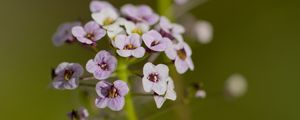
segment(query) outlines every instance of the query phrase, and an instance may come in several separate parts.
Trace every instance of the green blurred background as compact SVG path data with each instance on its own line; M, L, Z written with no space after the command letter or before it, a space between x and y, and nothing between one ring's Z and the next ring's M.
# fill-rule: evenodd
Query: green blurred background
M192 10L196 17L210 21L213 25L215 35L211 44L205 45L198 44L193 46L193 58L197 69L193 72L189 72L184 76L187 83L194 81L203 81L208 94L207 100L193 100L188 106L190 119L198 120L210 120L214 119L233 120L299 120L300 102L299 89L300 79L299 75L300 69L300 43L299 39L300 17L300 0L208 0L208 2ZM5 120L66 120L66 112L81 105L78 99L78 92L70 91L59 91L50 89L50 69L63 61L84 63L93 56L93 53L79 48L75 45L56 48L52 45L51 38L57 27L60 23L74 20L80 17L86 19L90 19L89 0L0 0L0 41L1 64L0 71L1 75L0 90L0 119ZM224 81L233 73L240 73L247 77L249 88L245 96L232 102L226 101L222 95L217 93L222 93ZM111 0L113 4L119 7L125 3L148 4L156 8L154 0ZM170 110L155 116L150 119L181 119L175 115L179 111ZM144 116L151 115L154 111L146 113L139 113L142 120Z

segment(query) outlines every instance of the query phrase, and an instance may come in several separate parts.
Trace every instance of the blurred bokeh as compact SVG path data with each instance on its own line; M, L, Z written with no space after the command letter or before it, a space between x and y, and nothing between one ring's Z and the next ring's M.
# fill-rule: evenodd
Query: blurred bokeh
M202 120L220 119L227 120L299 120L300 98L299 94L300 50L299 32L300 24L300 0L209 0L191 11L197 18L210 21L214 28L214 38L212 42L206 45L192 41L193 57L196 68L194 72L189 72L184 75L184 83L190 83L194 81L202 81L207 92L207 98L202 100L195 99L187 106L189 119ZM80 49L77 45L65 46L56 48L52 45L51 38L58 25L63 22L75 20L79 18L86 20L90 19L89 0L0 0L0 41L1 64L0 71L0 118L4 120L66 120L66 113L72 109L82 105L78 99L78 91L61 91L50 89L50 69L63 61L85 63L88 59L93 57L93 53ZM226 100L223 95L224 85L225 80L234 73L241 73L248 80L248 91L244 96L233 101ZM158 114L151 111L142 110L137 112L143 120L147 115L152 117L146 119L181 119L176 116L180 110L167 110L167 104ZM154 0L110 0L113 4L119 7L125 3L146 4L156 7ZM151 106L154 110L155 105Z

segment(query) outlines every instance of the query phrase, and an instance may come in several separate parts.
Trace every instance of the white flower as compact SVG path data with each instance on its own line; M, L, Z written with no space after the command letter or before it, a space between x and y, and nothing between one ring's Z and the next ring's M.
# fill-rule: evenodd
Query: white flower
M206 44L210 42L211 42L213 35L213 28L211 24L209 22L205 21L199 21L195 23L194 27L194 31L197 38L200 43Z
M117 35L124 34L125 36L126 32L123 26L125 25L125 23L127 20L123 18L118 18L113 24L106 27L108 37L110 38L111 42L111 44L115 47L116 47L115 43L115 39Z
M92 13L92 17L97 23L101 25L105 28L110 25L111 25L116 21L119 16L115 9L108 7L107 8L103 8L100 12L94 13Z
M144 76L142 80L143 84L143 89L144 87L145 92L149 92L153 91L157 94L159 95L163 95L166 91L167 87L167 80L169 76L169 69L166 65L162 64L154 65L151 63L149 62L145 64L143 68L143 74Z
M172 78L169 77L167 80L167 89L165 94L163 95L154 95L154 98L157 108L161 108L164 102L168 99L173 100L173 101L176 100L177 96L175 91L174 88L174 84Z
M232 97L237 97L235 98L243 96L246 93L247 89L247 82L243 75L239 74L234 74L232 75L226 80L225 85L225 89L229 96Z
M124 25L125 25L126 31L128 34L132 34L135 33L140 35L140 36L144 34L145 32L149 31L149 25L144 23L136 23L136 24L130 21L126 21Z

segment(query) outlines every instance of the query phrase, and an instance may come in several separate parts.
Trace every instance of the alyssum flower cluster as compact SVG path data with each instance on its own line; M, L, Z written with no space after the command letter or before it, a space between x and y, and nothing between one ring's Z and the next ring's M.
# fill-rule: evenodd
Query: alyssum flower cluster
M116 73L118 66L118 61L125 59L135 59L133 60L143 59L158 53L164 53L172 62L179 74L183 74L188 70L194 70L194 65L191 58L192 52L190 47L184 40L182 35L186 30L180 25L175 23L171 23L166 17L157 15L148 5L136 5L128 4L121 7L120 11L119 11L109 3L104 1L91 1L90 6L91 16L93 20L88 22L84 26L79 22L66 23L59 27L53 38L53 42L55 46L59 46L65 43L69 43L78 42L82 45L92 48L96 48L99 46L106 46L96 43L108 38L112 48L111 50L98 50L94 49L97 53L93 59L88 60L85 66L86 71L94 76L93 78L100 81L95 86L96 92L98 97L95 100L95 105L99 108L103 108L107 107L115 111L121 111L125 103L124 97L129 94L130 88L127 82L122 80L108 81L110 80L106 80ZM145 63L142 69L142 85L145 92L152 94L158 109L162 106L166 99L176 100L176 94L173 81L169 73L169 67L165 64L154 64L150 61ZM73 63L63 62L57 66L53 73L53 87L57 89L75 89L80 85L80 81L83 80L84 69L79 63Z

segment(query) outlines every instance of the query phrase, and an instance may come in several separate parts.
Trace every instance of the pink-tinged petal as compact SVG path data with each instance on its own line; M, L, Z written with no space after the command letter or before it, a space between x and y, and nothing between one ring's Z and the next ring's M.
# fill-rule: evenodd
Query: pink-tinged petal
M68 68L69 63L65 62L63 62L59 64L55 70L55 74L59 74L59 73L64 71L67 66Z
M154 72L156 72L155 69L155 65L153 65L153 64L149 62L145 64L143 68L143 74L144 76L148 76L150 74Z
M77 88L79 84L79 82L77 78L73 78L71 79L67 82L64 83L64 88L67 89L72 90Z
M157 72L158 73L159 73L161 81L162 80L167 80L167 79L169 76L169 70L168 66L167 66L163 64L157 64L159 65L155 66L155 68Z
M173 100L173 101L176 100L177 96L175 91L173 90L167 90L165 97L168 99Z
M173 30L172 28L173 31L172 32L176 34L181 34L185 32L185 28L182 26L178 24L173 24L172 26Z
M194 65L192 60L191 57L187 57L186 60L185 60L191 71L192 70L193 72L194 68Z
M100 28L96 30L95 29L94 34L95 38L94 39L95 41L99 40L105 36L106 35L106 31Z
M118 49L123 49L126 44L127 39L126 41L127 37L128 36L124 35L120 34L122 35L117 35L115 39L115 44Z
M138 47L140 48L136 48L135 50L132 50L132 56L137 57L135 58L140 58L144 56L145 52L145 49L142 47Z
M164 97L160 96L154 96L154 100L158 109L161 108L163 104L166 100Z
M151 15L153 12L151 8L147 5L140 5L138 8L138 12L141 14L147 15Z
M185 73L188 69L188 67L187 63L179 58L176 58L175 61L175 65L177 72L181 74Z
M151 14L153 15L150 15L144 18L147 18L145 19L149 25L153 25L158 22L159 18L160 17L156 14Z
M102 98L105 98L108 93L107 94L107 89L111 89L109 88L112 86L107 83L103 81L101 81L97 83L96 86L96 92L98 95L99 96Z
M101 51L97 53L94 60L95 60L96 64L104 62L106 62L105 58L106 60L108 58L112 55L110 53L104 50L101 50Z
M148 48L151 47L151 43L155 40L153 36L150 34L148 34L152 31L150 31L148 32L144 34L143 34L142 38L144 42Z
M183 43L183 47L187 55L187 56L191 56L192 55L192 51L190 47L187 43Z
M91 40L84 37L77 37L78 41L82 43L88 44L92 44L95 43Z
M141 46L142 43L139 35L134 33L135 34L130 35L128 38L130 42L132 45L137 47Z
M176 49L175 51L174 45L170 45L166 50L165 53L169 59L174 60L176 58L177 54Z
M71 68L72 70L73 68L74 74L73 72L73 77L78 77L82 76L84 71L82 66L80 64L76 63L72 63Z
M144 76L142 80L143 87L146 93L147 92L151 92L153 84L154 83L147 79L147 76Z
M55 80L52 82L52 86L56 89L63 89L63 84L65 83L61 80ZM62 79L63 79L63 78L62 77Z
M131 4L127 4L121 7L121 13L127 16L133 17L131 16L137 16L137 11L135 6Z
M127 57L131 56L131 52L133 51L130 50L117 50L118 55L119 55L123 57Z
M108 100L110 99L106 98L102 98L98 97L97 99L96 97L95 103L96 107L101 108L105 108L108 104Z
M115 111L119 111L122 110L123 106L124 108L125 102L124 97L122 97L118 96L118 97L111 99L110 98L108 102L108 106L111 110Z
M87 34L83 28L84 27L78 26L76 26L72 28L72 34L76 37L83 37Z
M97 70L99 69L97 63L95 63L92 59L88 61L86 65L86 69L89 73L93 73Z
M99 24L95 23L97 22L91 21L89 22L86 24L85 24L84 28L85 32L89 33L93 33L95 30L100 29L100 28Z
M169 32L169 30L172 26L170 22L166 17L162 16L160 19L160 23L159 24L161 28L162 29L167 32Z
M168 81L168 85L166 95L165 93L165 98L172 100L176 100L177 96L175 91L174 90L174 85L173 80L169 77Z
M118 80L113 83L115 88L119 89L118 90L119 95L121 96L125 96L129 91L129 89L127 83L124 82L120 80Z
M112 72L110 71L105 71L101 69L98 69L98 70L94 72L94 77L99 80L103 80L109 78Z
M183 36L180 34L172 34L173 37L179 42L184 42Z
M90 7L90 11L94 13L95 12L99 12L103 9L108 7L113 8L113 6L107 2L105 1L101 1L93 0L92 2L91 0Z
M165 94L165 93L167 89L167 84L166 80L161 80L157 83L154 83L152 87L152 90L159 95L161 95Z

